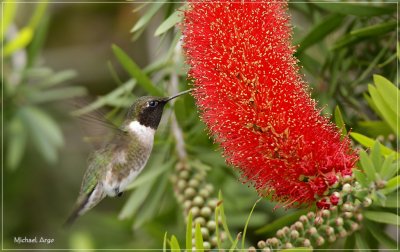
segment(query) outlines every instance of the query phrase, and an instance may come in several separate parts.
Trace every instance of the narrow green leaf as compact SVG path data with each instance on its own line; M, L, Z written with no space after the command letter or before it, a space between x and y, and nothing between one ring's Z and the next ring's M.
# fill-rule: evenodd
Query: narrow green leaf
M27 126L28 124L28 130L31 135L34 142L38 150L47 161L54 164L58 158L57 151L58 147L62 146L63 142L63 137L59 126L55 123L53 119L41 110L35 107L26 107L21 110L21 115Z
M192 239L192 223L193 219L192 212L190 211L187 217L186 235L186 251L188 252L192 252L192 246L193 248Z
M353 172L355 176L357 181L365 188L368 188L371 182L364 173L358 170L354 170Z
M396 119L398 118L393 110L388 105L385 100L386 98L381 96L378 91L374 86L370 85L368 85L368 90L371 97L374 103L382 115L384 120L385 120L396 134L400 131L400 128L398 128Z
M236 237L229 250L231 252L235 251L236 248L237 250L237 244L240 238L241 234L240 232Z
M400 175L397 176L389 180L385 186L386 187L382 189L379 191L385 195L390 193L396 190L400 185Z
M393 132L390 126L384 121L360 121L357 126L354 130L363 134L369 135L370 136L374 138L378 137L380 135L387 136Z
M391 154L386 157L381 167L381 171L380 174L382 179L389 179L396 173L397 169L397 167L393 165L392 165L394 158L394 154Z
M163 96L163 92L158 89L136 64L122 49L115 45L112 45L112 48L115 55L116 56L123 67L131 76L133 78L137 80L138 84L142 86L149 94L156 96Z
M179 11L174 11L156 30L154 35L157 36L158 36L166 32L173 27L179 22L182 20L183 16L183 14Z
M361 150L360 153L360 162L363 169L365 173L370 180L374 181L376 180L376 176L374 166L371 160L367 154L364 150Z
M275 231L280 228L296 221L300 216L305 214L313 210L311 209L304 209L291 213L287 214L262 227L255 231L256 234L262 234L271 232Z
M378 24L351 31L350 34L354 36L361 37L368 37L377 36L393 31L394 33L396 28L397 22L395 21L389 21L387 22Z
M144 26L148 24L151 19L157 12L165 3L164 1L159 1L161 2L153 3L151 4L149 8L141 18L139 19L131 30L132 34L133 33L143 28L144 28Z
M201 228L199 223L196 223L195 228L195 245L196 251L204 252L203 239L201 231Z
M235 242L234 241L230 232L226 221L226 217L224 211L224 207L223 203L221 203L220 206L220 214L222 222L223 227L231 243ZM221 202L223 202L222 192L220 190L219 192L219 201Z
M315 5L330 12L342 14L346 15L363 16L367 17L378 16L393 13L396 11L396 4L387 4L383 7L379 6L373 6L369 4L351 3L330 3L326 2L322 3L320 2L316 2Z
M12 118L8 124L7 129L8 134L7 139L7 155L6 159L7 161L7 165L10 170L14 170L18 166L22 159L23 155L25 151L27 139L27 131L24 125L22 120L17 112L13 118Z
M355 233L355 242L356 248L357 248L362 251L370 251L369 245L368 244L364 237L359 233Z
M173 234L170 241L170 243L171 251L174 252L179 252L181 251L178 240L177 239Z
M33 37L33 31L30 27L26 27L21 30L20 31L14 39L9 42L5 44L3 51L3 57L7 57L11 55L13 53L18 50L26 47L31 41Z
M352 137L358 142L364 146L370 148L375 144L375 140L358 133L353 132L349 134ZM397 160L398 154L398 153L387 147L381 144L380 147L381 153L386 156L391 154L395 155L395 156Z
M370 231L372 235L378 242L384 246L389 249L396 249L397 247L397 242L387 235L385 231L384 231L374 223L368 221L367 223L367 227L369 231Z
M63 100L72 98L76 97L80 97L86 95L87 91L85 87L79 86L67 86L69 87L64 87L55 89L32 93L27 96L31 102L36 104L49 102Z
M167 245L166 247L167 243L167 232L165 232L163 242L163 252L166 252L167 250Z
M352 252L355 247L355 237L354 233L352 234L346 238L344 245L344 249L345 249L344 251L348 252Z
M34 36L28 48L28 61L26 69L31 69L34 65L35 62L37 58L40 53L40 51L43 47L43 45L45 42L47 33L49 26L50 21L50 17L51 16L48 15L44 16L39 24L35 30Z
M378 75L374 75L373 77L375 86L381 97L384 97L384 100L387 105L392 111L396 113L398 118L400 115L400 105L397 101L397 100L400 96L400 90L392 83L388 80L382 76Z
M242 248L240 249L244 250L245 248L245 240L247 229L249 223L253 212L257 204L261 199L260 197L254 204L250 212L246 221L245 226L243 231L242 242Z
M379 173L381 168L382 162L382 158L380 150L380 145L379 141L376 141L374 145L371 149L370 154L370 158L372 161L374 168L377 173Z
M77 75L76 71L72 70L65 70L54 74L47 78L42 82L35 84L35 87L40 89L52 87L58 84L61 84L66 81L76 77Z
M300 46L297 50L297 54L299 54L312 45L319 42L329 34L336 29L339 28L344 18L344 16L342 15L332 14L313 27L309 33L299 42L294 44L300 44Z
M223 248L221 246L221 239L219 231L219 224L217 220L219 220L220 215L219 211L220 213L220 205L216 205L218 206L215 209L215 213L214 218L216 221L216 225L215 234L217 238L217 248L219 249Z
M364 211L364 217L369 220L380 223L384 223L394 225L399 225L399 216L393 213L387 212L369 211Z
M152 181L142 185L141 187L132 192L129 198L122 209L118 217L120 219L126 219L132 217L138 210L146 199L150 192L154 182L154 180Z
M387 208L398 208L400 200L398 196L399 196L397 192L397 191L393 193L386 196L386 198L384 202L373 201L374 205L381 206Z
M17 9L17 2L12 1L8 1L6 2L2 2L2 7L3 13L2 20L2 24L0 27L0 40L3 41L4 36L10 24L14 19Z
M40 1L42 2L37 2L37 5L35 10L29 22L28 26L33 30L35 30L38 25L43 17L47 9L48 3L49 5L48 1Z
M335 116L335 120L336 124L341 131L341 135L343 136L347 135L347 130L346 130L344 121L340 110L339 106L336 106L334 114Z

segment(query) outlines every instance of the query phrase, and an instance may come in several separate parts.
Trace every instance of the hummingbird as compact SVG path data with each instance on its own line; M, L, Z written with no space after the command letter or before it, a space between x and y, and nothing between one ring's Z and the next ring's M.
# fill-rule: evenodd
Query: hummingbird
M131 106L127 112L125 120L116 131L111 140L90 155L88 161L88 166L83 178L78 198L75 204L74 210L65 223L67 226L73 223L77 218L91 209L107 196L111 197L120 196L129 184L135 179L145 166L148 160L152 150L154 139L154 135L157 129L161 119L164 107L169 101L193 90L190 89L169 97L146 96L138 98Z

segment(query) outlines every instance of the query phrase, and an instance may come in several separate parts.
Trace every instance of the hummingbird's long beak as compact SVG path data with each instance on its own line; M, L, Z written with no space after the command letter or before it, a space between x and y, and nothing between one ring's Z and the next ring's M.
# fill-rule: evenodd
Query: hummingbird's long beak
M171 96L167 98L166 98L165 102L167 102L173 99L185 94L190 92L194 90L193 89L189 89L187 90L186 90L175 95Z

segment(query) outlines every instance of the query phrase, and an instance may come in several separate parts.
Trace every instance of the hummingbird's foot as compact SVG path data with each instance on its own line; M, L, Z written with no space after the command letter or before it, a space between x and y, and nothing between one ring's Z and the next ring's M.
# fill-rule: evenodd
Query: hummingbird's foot
M123 192L120 192L116 195L119 197L121 197L123 194Z

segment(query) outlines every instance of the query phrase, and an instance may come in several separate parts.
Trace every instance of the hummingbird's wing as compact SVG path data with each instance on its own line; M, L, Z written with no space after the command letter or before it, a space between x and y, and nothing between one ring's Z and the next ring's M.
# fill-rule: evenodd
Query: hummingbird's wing
M109 152L112 150L106 149L101 149L96 151L89 157L88 162L88 167L84 175L79 195L74 207L74 209L69 217L63 226L68 226L72 224L78 216L82 215L89 210L99 203L106 195L103 190L103 186L99 181L101 180L101 176L104 172L107 166L110 161L110 156Z

